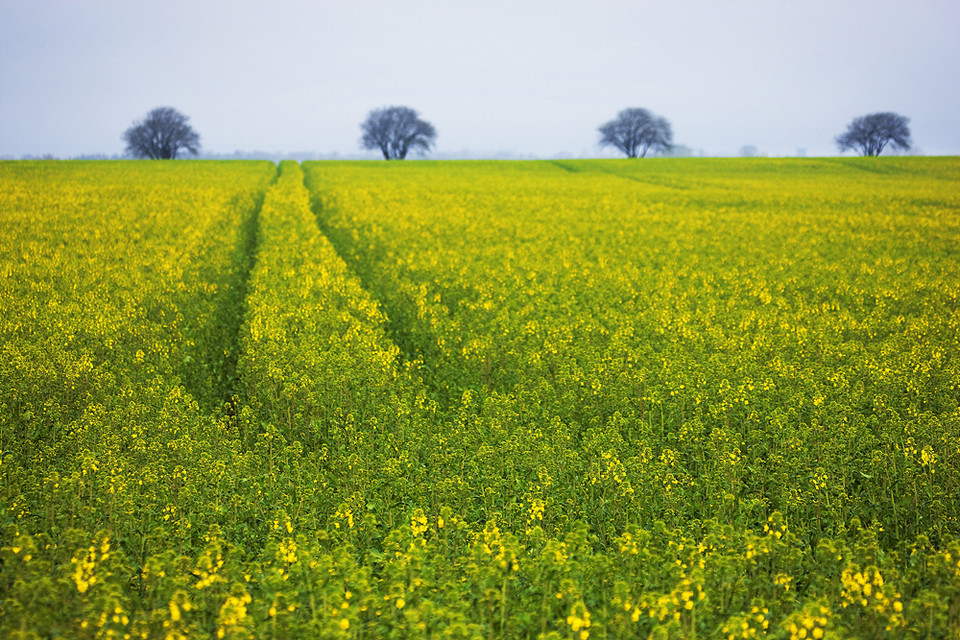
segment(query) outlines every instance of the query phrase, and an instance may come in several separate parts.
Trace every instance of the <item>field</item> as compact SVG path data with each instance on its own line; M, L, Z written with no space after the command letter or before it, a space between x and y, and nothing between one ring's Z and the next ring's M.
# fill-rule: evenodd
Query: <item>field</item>
M283 162L0 162L0 635L11 638L937 638L960 638L960 160L953 157L512 162Z

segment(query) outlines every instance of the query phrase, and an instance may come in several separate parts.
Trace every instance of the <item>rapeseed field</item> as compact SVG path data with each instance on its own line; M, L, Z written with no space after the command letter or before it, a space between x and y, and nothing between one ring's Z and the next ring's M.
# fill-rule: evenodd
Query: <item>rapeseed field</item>
M0 512L0 633L10 638L844 638L960 638L960 312L960 163L953 157L525 162L304 163L0 162L0 469L4 498Z

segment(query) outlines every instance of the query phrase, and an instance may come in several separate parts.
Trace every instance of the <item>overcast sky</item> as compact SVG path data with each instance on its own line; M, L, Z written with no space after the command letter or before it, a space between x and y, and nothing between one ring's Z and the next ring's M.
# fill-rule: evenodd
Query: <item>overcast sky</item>
M771 155L835 155L833 139L856 115L892 110L910 118L915 147L927 154L960 154L960 0L663 0L603 1L445 0L229 1L189 0L0 0L0 156L122 153L121 132L156 106L169 105L188 115L206 151L226 154L235 150L358 154L359 125L371 108L406 104L438 129L437 153L599 156L597 127L626 107L644 107L671 120L675 142L712 155L734 155L746 144Z

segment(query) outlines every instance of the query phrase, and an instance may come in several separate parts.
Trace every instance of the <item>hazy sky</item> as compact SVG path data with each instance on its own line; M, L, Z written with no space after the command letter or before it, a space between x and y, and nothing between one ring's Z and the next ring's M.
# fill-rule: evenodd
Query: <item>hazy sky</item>
M712 154L734 154L748 143L771 155L794 155L800 147L810 155L835 155L833 139L856 115L891 110L910 117L915 146L927 154L960 154L960 1L956 0L661 0L608 1L440 0L236 1L182 0L0 0L0 156L52 153L57 156L123 152L122 131L154 107L168 104L188 115L206 151L221 153L243 150L358 154L359 124L372 108L393 104L411 106L438 129L437 153L569 155L601 156L596 128L625 107L644 107L671 120L675 142Z

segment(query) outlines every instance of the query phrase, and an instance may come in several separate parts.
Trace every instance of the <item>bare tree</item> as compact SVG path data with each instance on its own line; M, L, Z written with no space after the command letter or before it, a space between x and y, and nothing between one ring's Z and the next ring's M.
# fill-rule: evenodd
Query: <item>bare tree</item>
M911 145L911 134L908 126L909 118L890 112L881 112L855 118L842 135L837 136L836 141L841 152L852 149L864 156L878 156L888 144L893 149L909 150Z
M671 126L666 118L655 115L643 108L629 108L619 112L617 118L597 128L601 135L600 146L614 146L630 158L644 157L650 149L662 151L670 148L673 136Z
M361 124L362 133L361 146L365 149L379 149L387 160L396 159L404 159L410 150L417 149L427 152L435 141L437 135L434 127L429 123L420 119L416 111L407 107L393 106L370 111L366 121Z
M194 155L198 154L200 143L199 136L188 123L189 118L169 106L152 109L143 121L135 123L123 133L123 139L127 144L126 153L138 158L161 159L176 159L182 149Z

